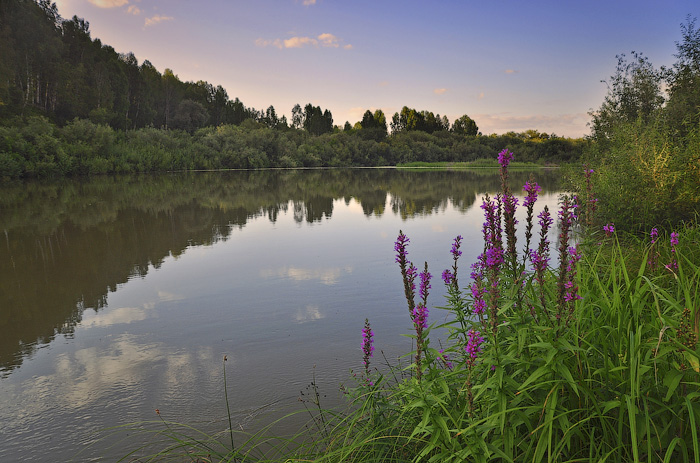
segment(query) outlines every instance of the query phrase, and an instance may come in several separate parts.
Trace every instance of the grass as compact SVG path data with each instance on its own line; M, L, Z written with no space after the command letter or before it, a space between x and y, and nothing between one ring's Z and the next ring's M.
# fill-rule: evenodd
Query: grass
M418 161L414 162L397 164L396 168L428 168L451 169L489 168L498 168L499 166L497 159L485 159L483 158L472 161L464 162L428 162ZM513 162L509 167L515 170L548 167L553 167L551 166L545 166L541 164L530 162Z

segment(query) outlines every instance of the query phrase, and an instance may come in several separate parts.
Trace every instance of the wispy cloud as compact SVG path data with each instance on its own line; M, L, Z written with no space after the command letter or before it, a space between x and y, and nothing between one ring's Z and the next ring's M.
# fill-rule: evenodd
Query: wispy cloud
M437 95L442 95L446 93L447 91L447 89L445 88L436 88L432 91Z
M146 27L150 26L155 25L161 22L174 20L174 17L170 16L166 16L156 15L149 18L146 18L145 21L144 26Z
M255 45L262 47L272 46L280 49L299 48L310 46L318 48L320 47L329 48L336 48L351 49L352 45L342 43L343 41L334 35L329 33L323 33L316 37L300 36L296 36L285 39L278 39L270 40L259 38L255 41Z
M565 114L553 116L549 115L534 114L530 115L514 115L507 113L501 113L499 114L476 114L471 116L476 122L479 128L482 133L504 133L510 131L521 132L530 129L535 129L556 134L562 136L579 137L587 133L588 129L586 125L590 121L590 116L586 113Z
M485 95L483 91L482 91L477 95L477 99L481 100L482 99L486 96Z
M519 72L519 71L511 69L507 69L503 72L506 74L514 74Z
M90 3L100 8L111 8L120 7L124 5L129 3L129 0L89 0Z
M308 6L315 5L316 4L316 0L303 0L303 4L304 6Z
M140 15L141 11L137 6L133 5L129 5L129 6L127 9L127 13L135 15Z

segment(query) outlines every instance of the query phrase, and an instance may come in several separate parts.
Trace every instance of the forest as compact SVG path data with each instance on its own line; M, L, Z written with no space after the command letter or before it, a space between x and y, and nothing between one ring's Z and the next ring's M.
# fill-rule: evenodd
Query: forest
M48 0L4 0L0 5L0 122L0 178L50 177L70 175L178 170L283 167L384 166L412 162L461 162L495 157L503 148L518 151L520 160L552 164L579 160L587 141L565 138L535 130L501 135L481 135L476 122L466 114L451 123L446 116L405 106L388 120L383 110L366 111L358 123L335 123L330 110L309 104L293 106L289 120L272 105L262 111L245 105L238 97L232 99L225 88L202 80L182 82L171 68L160 72L147 59L140 63L132 52L122 53L90 36L89 21L77 17L62 19L55 4Z

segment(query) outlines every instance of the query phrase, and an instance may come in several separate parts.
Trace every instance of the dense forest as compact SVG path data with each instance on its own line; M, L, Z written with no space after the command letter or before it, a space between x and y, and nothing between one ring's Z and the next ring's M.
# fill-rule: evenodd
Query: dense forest
M47 0L2 0L0 8L0 177L14 178L143 171L237 168L344 166L375 166L420 161L465 161L495 157L504 147L518 152L519 160L555 163L577 160L585 147L584 140L563 138L533 130L502 135L481 136L476 122L465 114L451 123L446 116L405 106L388 120L382 110L366 111L358 123L335 124L330 110L309 104L293 106L290 120L270 105L265 111L246 106L237 98L231 99L224 87L204 81L182 82L170 68L160 72L146 59L140 65L133 53L120 53L90 35L89 22L80 18L62 19L55 4Z

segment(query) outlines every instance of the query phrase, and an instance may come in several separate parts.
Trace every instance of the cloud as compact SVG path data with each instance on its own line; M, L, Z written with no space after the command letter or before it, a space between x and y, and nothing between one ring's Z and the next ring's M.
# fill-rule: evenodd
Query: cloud
M120 7L124 5L129 3L129 0L89 0L90 3L100 8L111 8Z
M297 281L308 281L317 280L326 285L335 285L343 275L352 273L352 268L348 267L343 268L339 267L320 269L308 269L297 267L284 267L277 269L269 269L259 272L262 278L268 278L279 277Z
M316 0L303 0L303 5L306 6L314 5L316 4Z
M277 48L282 49L283 47L283 42L279 39L273 40L275 41L270 40L266 40L261 38L257 38L255 42L256 46L262 47L273 46Z
M302 323L314 321L319 320L325 318L325 314L321 312L321 311L317 306L313 306L309 305L304 309L298 309L296 314L294 318L297 323Z
M512 115L508 113L502 113L500 114L475 114L472 117L476 122L481 132L485 134L492 133L504 133L509 131L520 132L530 129L534 129L545 132L554 133L560 136L573 137L580 137L589 133L589 130L586 124L590 121L590 116L586 113L563 114L554 116L537 114L529 115Z
M508 69L503 72L506 74L514 74L519 72L519 71L511 69Z
M330 33L322 33L316 37L300 36L296 36L285 39L278 39L270 40L259 38L255 41L256 46L263 47L272 46L280 49L299 48L310 46L318 48L320 47L329 48L342 48L347 50L352 49L352 44L341 45L343 40Z
M318 46L318 40L308 37L292 37L289 39L285 39L283 42L285 48L300 48L307 45L311 45Z
M432 91L437 95L441 95L447 92L447 89L445 88L436 88Z
M174 17L168 16L154 15L156 16L154 16L150 18L146 18L145 21L144 26L146 27L154 25L164 21L169 21L174 20Z
M135 15L139 15L141 12L141 11L138 7L134 5L130 5L127 9L127 13Z
M477 95L477 99L481 100L482 99L486 96L485 95L483 91L481 92Z

